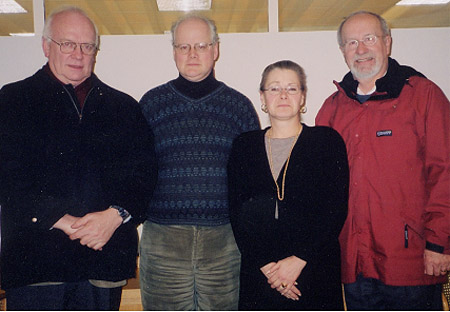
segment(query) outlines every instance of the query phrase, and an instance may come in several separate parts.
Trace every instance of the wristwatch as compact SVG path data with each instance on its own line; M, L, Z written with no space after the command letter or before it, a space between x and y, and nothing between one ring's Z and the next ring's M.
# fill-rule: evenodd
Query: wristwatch
M123 219L122 224L124 224L128 222L132 217L130 213L125 209L119 206L115 205L110 205L109 209L110 208L116 209L120 217Z

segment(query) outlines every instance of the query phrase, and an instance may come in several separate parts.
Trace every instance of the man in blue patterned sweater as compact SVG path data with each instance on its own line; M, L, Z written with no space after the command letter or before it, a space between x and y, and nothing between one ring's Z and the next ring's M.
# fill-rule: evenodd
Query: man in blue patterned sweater
M175 62L179 72L179 77L147 92L140 101L143 112L154 133L159 170L159 176L155 192L147 212L147 219L144 224L140 247L141 256L140 275L142 302L145 310L238 310L240 254L237 248L229 221L226 167L233 139L240 133L260 128L258 116L252 104L247 97L215 79L213 69L219 53L218 36L214 22L199 15L186 15L172 25L173 53Z

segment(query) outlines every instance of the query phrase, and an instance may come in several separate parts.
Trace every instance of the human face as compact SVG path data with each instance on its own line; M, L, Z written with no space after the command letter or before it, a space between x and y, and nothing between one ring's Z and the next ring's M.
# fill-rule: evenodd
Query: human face
M301 89L300 81L296 72L292 70L275 68L267 76L266 84L263 88L267 89L274 86L278 86L282 88L282 91L278 94L272 94L268 91L260 91L260 98L262 103L266 105L268 113L272 123L276 120L292 120L300 122L300 111L304 104L305 98L304 93ZM290 94L286 91L286 87L294 86L301 90L296 94Z
M368 14L360 14L352 17L346 21L342 28L342 40L344 43L350 40L360 40L369 35L376 35L378 40L373 46L367 46L360 41L358 47L354 50L348 49L341 47L345 60L355 79L361 82L370 82L374 85L376 80L382 77L387 70L388 64L388 57L390 53L391 43L391 36L384 37L380 23L376 17Z
M207 51L203 53L198 53L194 46L197 43L211 43L211 35L209 27L204 21L197 19L188 19L181 23L176 30L175 36L176 42L173 44L190 44L192 48L190 50L188 54L182 54L174 48L173 52L175 63L180 74L186 79L190 81L197 82L201 81L209 75L213 68L218 56L218 47L217 43L209 47Z
M66 54L62 53L58 44L43 38L43 48L45 56L48 58L49 67L58 80L65 84L71 84L76 87L88 78L92 73L95 62L96 55L86 55L82 53L79 45L71 54ZM77 43L96 43L95 32L93 26L85 16L75 12L64 12L54 17L51 27L51 38L57 42L70 41Z

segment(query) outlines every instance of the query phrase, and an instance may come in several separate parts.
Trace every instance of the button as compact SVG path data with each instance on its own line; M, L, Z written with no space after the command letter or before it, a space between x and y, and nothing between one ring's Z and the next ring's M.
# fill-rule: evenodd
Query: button
M39 220L35 217L34 217L30 220L34 223L35 223Z

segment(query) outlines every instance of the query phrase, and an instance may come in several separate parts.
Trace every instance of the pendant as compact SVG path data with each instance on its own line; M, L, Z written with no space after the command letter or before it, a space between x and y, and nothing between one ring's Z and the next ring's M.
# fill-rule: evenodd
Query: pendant
M275 218L277 221L279 217L278 208L278 200L276 200L275 214Z

